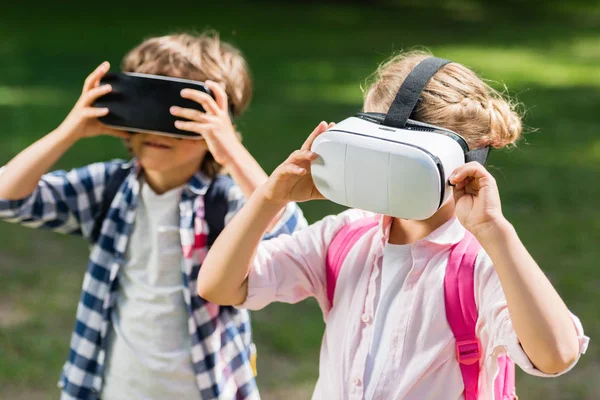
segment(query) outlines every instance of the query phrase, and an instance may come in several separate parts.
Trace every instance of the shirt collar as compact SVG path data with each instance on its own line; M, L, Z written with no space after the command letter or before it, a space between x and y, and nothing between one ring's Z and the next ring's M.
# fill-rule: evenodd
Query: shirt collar
M193 193L197 195L204 195L206 192L209 186L213 179L210 178L201 171L197 171L188 182L186 185L186 188Z
M412 244L423 243L429 243L441 245L452 245L460 241L464 237L465 229L456 216L454 216L424 238ZM380 221L380 231L385 243L386 243L389 237L391 225L393 220L393 218L389 216L383 215Z
M212 181L213 180L201 171L199 169L188 181L185 186L185 188L194 194L199 195L204 195ZM134 166L135 175L139 178L143 170L140 163L135 159L133 159L123 166L124 168Z

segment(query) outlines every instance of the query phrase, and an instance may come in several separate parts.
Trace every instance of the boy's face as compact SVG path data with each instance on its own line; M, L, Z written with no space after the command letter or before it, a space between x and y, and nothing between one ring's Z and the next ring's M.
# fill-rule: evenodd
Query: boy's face
M208 148L204 140L193 140L181 139L158 135L143 133L133 134L130 140L130 145L134 154L144 169L159 172L170 172L178 170L183 174L193 175L200 167L202 161L206 154Z

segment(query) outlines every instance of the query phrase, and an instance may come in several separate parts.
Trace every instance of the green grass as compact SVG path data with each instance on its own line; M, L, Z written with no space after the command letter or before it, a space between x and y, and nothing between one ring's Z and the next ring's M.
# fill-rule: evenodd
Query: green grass
M120 3L109 0L91 12L76 4L50 10L21 3L2 10L0 30L0 163L4 163L28 144L59 124L77 98L85 75L106 58L116 67L125 52L145 37L180 30L214 28L244 51L254 74L256 90L251 108L238 123L248 147L268 172L300 144L318 120L337 121L359 110L362 99L360 84L393 51L424 45L439 55L471 66L501 90L504 84L524 104L526 125L536 128L516 150L492 152L490 163L500 186L504 211L574 313L579 316L592 339L600 335L600 315L598 308L600 241L600 184L600 143L598 109L600 102L600 7L588 2L538 2L536 6L504 1L493 7L479 1L428 1L415 8L394 5L376 6L290 2L228 2L224 6L181 1L177 9L144 5L135 14L118 8ZM55 383L66 355L87 254L86 243L80 240L0 223L0 399L8 393L56 398ZM265 391L313 382L317 375L319 349L324 323L315 302L309 301L294 306L275 304L254 315L254 329L259 348L259 383ZM600 399L599 352L593 344L574 371L559 379L545 380L518 375L518 389L523 399ZM57 167L68 168L97 160L126 156L119 141L105 137L81 142L66 154ZM310 222L342 209L326 201L302 205Z

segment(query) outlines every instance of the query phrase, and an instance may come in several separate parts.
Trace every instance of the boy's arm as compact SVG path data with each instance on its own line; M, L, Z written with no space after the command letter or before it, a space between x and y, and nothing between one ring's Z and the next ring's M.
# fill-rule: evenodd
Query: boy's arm
M176 107L171 107L171 113L175 116L187 119L191 121L177 121L176 126L180 129L196 133L203 136L214 159L223 166L240 188L244 198L249 199L254 191L267 181L268 176L259 164L241 142L236 133L229 115L227 95L220 85L211 81L204 82L216 97L214 99L208 94L196 90L188 89L182 90L182 97L192 100L202 105L206 112ZM306 222L301 211L297 205L291 204L275 216L269 225L268 230L271 235L293 231L298 227L306 227ZM230 214L240 209L244 202L233 204L234 199L230 199Z
M57 129L28 147L16 156L3 168L0 177L0 198L8 200L18 200L28 196L34 191L40 179L61 156L75 143L82 137L90 137L105 134L126 138L127 134L117 130L104 127L97 118L108 114L108 109L91 107L95 100L111 91L110 85L99 86L100 80L109 69L109 63L103 63L86 78L81 96L70 113Z
M41 178L59 158L75 143L81 138L94 136L104 133L120 137L126 137L126 133L103 127L96 118L108 114L108 109L90 107L94 100L111 91L110 85L98 86L99 81L109 68L109 64L105 63L100 66L87 78L80 98L69 115L57 129L31 145L16 156L4 167L0 170L0 216L13 221L39 226L36 221L48 222L53 228L70 232L77 229L77 225L73 219L69 207L81 205L74 198L77 193L88 190L94 193L95 188L91 185L86 189L85 181L87 174L97 176L97 169L81 170L79 178L75 172L69 174L62 172L50 174L45 179Z
M76 137L60 127L59 128L32 144L12 159L6 166L2 168L0 175L0 198L7 200L18 200L23 199L31 195L37 187L42 175L46 173L55 162L77 141Z
M96 163L69 171L56 171L45 174L41 177L32 193L23 198L16 200L0 199L0 219L8 222L17 223L27 227L50 229L60 233L71 234L82 234L87 237L93 228L95 218L99 210L105 185L109 178L122 163L115 161L101 163ZM0 172L0 178L4 174Z

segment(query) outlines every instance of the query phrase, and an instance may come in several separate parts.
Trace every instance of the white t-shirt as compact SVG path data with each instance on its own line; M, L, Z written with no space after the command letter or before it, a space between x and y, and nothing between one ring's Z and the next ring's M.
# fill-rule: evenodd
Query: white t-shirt
M365 387L365 399L373 398L374 384L370 386L371 382L377 382L377 377L381 372L386 359L383 355L391 348L394 330L392 318L388 318L395 308L400 306L397 300L401 292L401 288L412 266L411 245L394 245L387 243L384 248L380 278L380 290L378 299L375 299L376 306L373 324L373 332L366 361L364 381Z
M111 327L108 334L106 366L101 399L105 400L158 399L201 399L191 359L191 340L188 327L188 314L183 295L182 252L179 230L179 204L182 188L174 189L159 196L146 184L141 181L141 190L137 205L135 222L127 251L126 262L118 273L119 293L111 317Z

